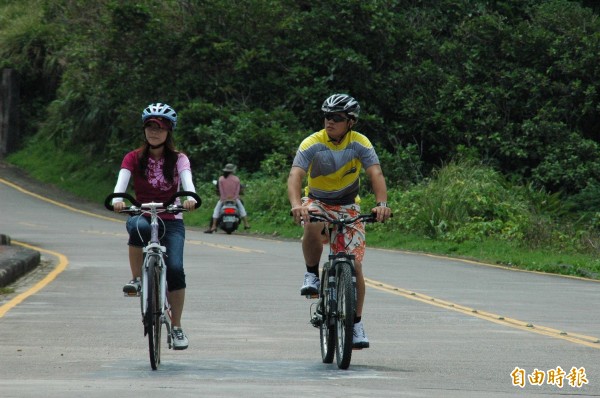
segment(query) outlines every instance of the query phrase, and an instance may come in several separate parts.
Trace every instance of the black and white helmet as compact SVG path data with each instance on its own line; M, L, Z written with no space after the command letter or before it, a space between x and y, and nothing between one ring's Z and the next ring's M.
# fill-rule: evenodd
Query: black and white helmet
M346 94L334 94L329 97L324 101L322 105L321 110L326 113L344 112L354 119L358 119L360 111L360 106L358 102L352 97Z
M165 103L152 103L145 108L142 113L142 123L145 123L146 120L150 118L165 118L169 120L172 125L172 129L174 130L177 124L177 114L172 107Z

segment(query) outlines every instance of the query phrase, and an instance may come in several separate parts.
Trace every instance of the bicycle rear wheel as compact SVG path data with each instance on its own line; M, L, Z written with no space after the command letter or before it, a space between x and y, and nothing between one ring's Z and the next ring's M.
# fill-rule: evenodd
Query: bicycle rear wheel
M351 265L346 262L341 262L337 268L337 306L336 329L337 334L336 355L337 366L341 369L347 369L350 364L353 346L353 330L356 304L355 291L352 281L352 272Z
M332 297L331 290L335 286L329 284L329 263L326 263L323 268L321 279L320 297L321 301L321 305L317 310L322 312L322 321L319 327L320 331L320 342L322 358L323 363L332 363L335 352L335 324L332 315L333 310L331 300Z
M152 256L149 260L148 273L148 303L146 315L146 333L148 338L150 363L153 370L157 370L160 363L160 357L161 349L160 345L162 322L161 324L160 293L160 276L157 257Z

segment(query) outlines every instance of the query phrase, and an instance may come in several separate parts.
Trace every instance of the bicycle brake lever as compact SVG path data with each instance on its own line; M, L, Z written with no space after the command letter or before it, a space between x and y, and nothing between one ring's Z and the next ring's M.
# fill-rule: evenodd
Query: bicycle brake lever
M123 209L120 211L118 212L121 213L137 214L141 213L141 208L137 207L132 205Z
M167 205L166 211L167 209L167 212L175 214L176 213L190 211L185 208L186 207L175 205L176 204L172 204L168 206Z

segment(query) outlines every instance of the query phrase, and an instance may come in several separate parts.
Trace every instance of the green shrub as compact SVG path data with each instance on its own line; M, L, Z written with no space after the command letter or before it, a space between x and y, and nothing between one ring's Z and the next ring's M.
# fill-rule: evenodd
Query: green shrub
M434 173L432 178L414 186L410 191L395 194L391 201L398 204L397 223L406 230L419 231L433 238L441 238L461 242L467 240L478 240L492 236L504 239L520 239L530 215L527 204L520 195L516 195L509 185L499 173L489 167L478 165L468 161L451 162Z

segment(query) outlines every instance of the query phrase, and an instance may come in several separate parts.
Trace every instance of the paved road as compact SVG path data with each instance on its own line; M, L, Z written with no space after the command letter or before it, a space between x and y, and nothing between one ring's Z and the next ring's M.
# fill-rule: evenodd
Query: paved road
M374 249L367 252L365 268L369 279L364 320L372 348L354 353L349 371L321 363L317 331L308 324L310 302L298 295L303 272L299 242L271 240L239 235L207 235L189 228L186 245L188 287L184 326L190 338L190 349L178 352L165 350L160 370L151 372L147 357L147 341L143 339L138 300L121 297L121 285L129 279L123 220L93 205L85 204L85 214L30 195L4 183L0 174L0 230L16 241L42 250L42 267L15 284L17 293L0 298L0 336L0 397L101 397L125 395L152 397L299 397L333 396L338 397L486 397L578 395L600 397L600 319L596 313L600 297L600 285L596 282L508 270L445 258ZM541 386L527 379L523 387L512 385L520 379L510 375L515 370L517 376L546 376ZM29 296L7 311L19 294ZM566 377L547 380L561 369ZM567 374L576 376L572 387ZM43 280L55 276L49 284Z

